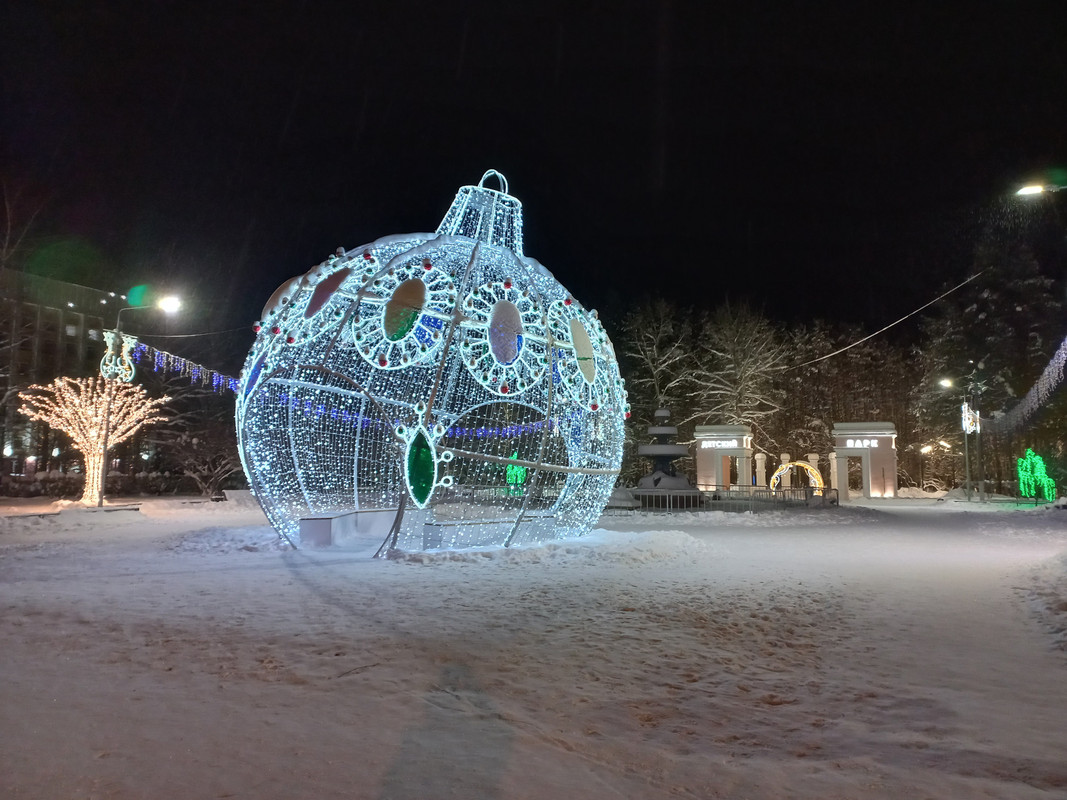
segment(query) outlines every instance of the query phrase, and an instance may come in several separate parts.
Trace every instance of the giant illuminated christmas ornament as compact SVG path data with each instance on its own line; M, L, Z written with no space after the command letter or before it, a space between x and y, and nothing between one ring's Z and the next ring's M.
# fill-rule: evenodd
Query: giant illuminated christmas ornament
M353 250L342 249L321 264L283 284L268 300L241 378L235 415L245 472L270 521L285 538L296 540L302 518L331 512L370 511L389 520L389 546L409 550L523 543L578 536L594 526L613 488L620 465L628 406L613 347L594 311L587 311L541 264L523 254L521 206L500 174L490 169L476 186L462 186L436 232L388 236ZM489 177L499 181L499 191L484 186Z

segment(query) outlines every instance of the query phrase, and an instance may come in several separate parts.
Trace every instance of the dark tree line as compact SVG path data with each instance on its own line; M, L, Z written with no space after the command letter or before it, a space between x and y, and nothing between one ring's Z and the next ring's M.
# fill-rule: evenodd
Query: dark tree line
M842 422L888 421L896 425L900 485L942 490L963 485L965 472L961 406L964 399L980 409L983 419L994 420L1016 405L1039 377L1067 333L1059 286L1044 275L1032 249L1010 241L978 248L970 272L977 277L923 312L916 342L898 342L894 330L870 338L863 328L816 321L800 326L780 326L747 306L726 304L709 312L676 306L662 300L649 300L624 316L615 335L634 412L622 479L631 483L649 468L635 453L656 408L669 407L681 442L691 443L696 424L745 424L752 427L755 447L775 462L781 454L827 453L833 449L832 426ZM1026 425L1016 431L994 432L987 421L979 464L976 437L968 439L972 479L984 474L990 490L1011 495L1015 491L1016 461L1030 446L1044 456L1054 479L1067 480L1067 391L1059 390Z

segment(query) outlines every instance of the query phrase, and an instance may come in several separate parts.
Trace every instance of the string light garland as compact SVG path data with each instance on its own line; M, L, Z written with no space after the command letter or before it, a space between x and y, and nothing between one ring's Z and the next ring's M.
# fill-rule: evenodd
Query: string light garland
M1036 413L1063 381L1064 377L1064 369L1067 364L1067 339L1066 337L1050 360L1045 369L1023 399L1007 413L986 420L987 430L993 433L1004 434L1009 433L1019 428L1032 416Z
M214 392L237 391L239 380L171 353L146 344L131 335L105 330L103 333L106 345L105 353L101 360L100 369L102 377L129 382L133 380L136 366L149 367L159 374L179 374L203 385L209 385Z
M490 169L476 186L462 186L436 233L387 236L355 250L341 250L305 274L284 283L271 297L254 327L257 337L241 374L236 412L240 452L248 479L273 526L288 539L298 538L300 519L312 514L374 509L394 511L393 546L409 550L530 542L582 535L595 524L613 488L620 465L629 405L613 348L595 312L586 310L541 264L523 253L521 202L509 194L504 176ZM499 191L484 186L490 177L499 181Z
M107 455L111 448L127 440L143 427L164 418L160 409L169 398L150 398L143 387L116 379L96 378L79 379L59 377L49 385L35 385L18 395L23 402L20 412L70 436L74 447L82 454L85 464L85 486L81 502L87 505L99 505L103 488L102 484Z
M159 349L138 341L131 351L131 358L136 364L147 366L157 372L165 374L179 374L205 386L209 385L217 393L228 391L237 392L239 385L239 380L169 352Z

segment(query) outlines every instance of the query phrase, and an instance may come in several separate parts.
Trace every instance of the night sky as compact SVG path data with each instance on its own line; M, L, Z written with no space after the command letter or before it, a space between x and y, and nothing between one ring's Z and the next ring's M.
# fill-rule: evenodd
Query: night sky
M201 356L209 366L236 372L263 303L279 283L323 260L339 246L353 248L385 235L435 229L458 187L496 167L525 206L525 249L608 323L636 298L655 294L709 309L726 299L747 301L782 323L827 318L880 327L935 296L944 283L964 278L977 231L1019 184L1067 166L1067 3L884 4L655 2L237 2L77 2L8 0L0 26L0 164L5 182L21 190L23 210L39 207L24 268L103 289L124 289L139 283L167 284L195 306L170 332L244 331L215 339L172 340L170 350Z

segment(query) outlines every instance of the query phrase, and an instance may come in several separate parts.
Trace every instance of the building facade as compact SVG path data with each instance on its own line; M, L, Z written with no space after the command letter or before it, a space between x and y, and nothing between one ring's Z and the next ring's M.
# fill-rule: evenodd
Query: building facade
M120 295L8 269L0 269L0 425L0 449L3 459L1 472L6 475L56 468L58 459L65 456L56 437L43 426L30 423L20 414L18 392L31 385L49 383L58 376L87 377L97 373L104 350L103 328L114 326L115 317L126 300Z

